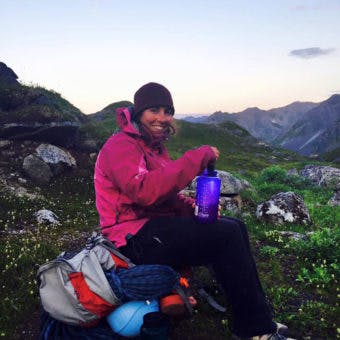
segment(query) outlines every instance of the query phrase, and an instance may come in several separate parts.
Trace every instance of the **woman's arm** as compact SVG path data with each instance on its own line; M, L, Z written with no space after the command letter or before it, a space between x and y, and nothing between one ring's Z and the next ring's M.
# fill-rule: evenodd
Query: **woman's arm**
M129 197L132 201L139 205L148 206L166 199L171 194L176 193L186 187L192 179L200 173L207 165L211 161L217 158L211 146L202 146L196 149L187 151L183 156L176 160L170 162L164 167L149 171L146 164L143 151L133 139L123 139L116 143L112 143L104 146L98 157L98 165L102 170L119 190Z

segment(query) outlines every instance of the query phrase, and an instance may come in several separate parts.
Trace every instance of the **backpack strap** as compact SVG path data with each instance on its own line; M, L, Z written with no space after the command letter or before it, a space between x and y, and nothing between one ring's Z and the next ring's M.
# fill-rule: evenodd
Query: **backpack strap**
M86 247L87 249L91 249L97 245L100 245L106 249L112 254L117 266L118 267L127 268L131 268L135 266L135 264L131 262L131 260L119 252L118 248L108 239L101 234L97 233L98 232L93 232L91 237L87 240Z

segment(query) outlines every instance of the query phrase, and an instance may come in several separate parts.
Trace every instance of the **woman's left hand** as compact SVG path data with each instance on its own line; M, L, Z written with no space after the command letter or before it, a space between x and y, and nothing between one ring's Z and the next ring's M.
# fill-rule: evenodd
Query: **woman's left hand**
M221 213L222 207L220 203L218 206L218 218L222 217L221 216ZM192 207L194 211L195 209L195 203L192 203Z

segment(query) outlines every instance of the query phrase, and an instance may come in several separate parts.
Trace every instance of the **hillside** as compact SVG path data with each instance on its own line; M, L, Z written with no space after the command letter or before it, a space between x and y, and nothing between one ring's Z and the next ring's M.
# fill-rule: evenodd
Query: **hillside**
M17 75L3 63L1 63L0 72L0 138L6 139L21 140L29 139L33 140L49 142L59 145L67 146L72 145L77 142L80 125L86 122L89 119L81 111L66 100L59 94L53 91L37 86L29 86L21 85L17 80Z
M79 250L93 231L99 231L93 182L93 170L100 147L117 128L114 113L116 107L131 103L127 102L112 103L94 115L86 116L58 94L41 88L24 86L17 82L15 73L9 71L6 77L16 81L4 86L1 114L4 123L0 127L0 132L8 131L0 136L0 250L5 255L0 257L1 278L0 333L4 339L38 339L40 304L36 272L39 266L54 258L63 251ZM295 174L308 162L306 158L290 151L269 146L252 136L247 130L233 122L227 121L216 124L196 124L176 119L177 133L166 144L173 159L180 157L186 150L205 144L216 145L222 153L216 165L218 170L233 172L235 179L246 179L252 186L241 192L238 198L239 210L228 210L225 204L221 211L222 216L238 217L247 223L252 248L266 295L275 312L275 319L288 324L293 338L332 339L336 337L336 322L338 314L336 299L339 271L338 261L339 255L339 206L331 206L329 202L334 193L332 188L316 186L300 175L291 175L285 170L293 168ZM198 293L195 279L192 286L194 296L198 299L197 309L192 317L182 320L172 320L171 339L230 339L231 335L227 328L226 315L213 310ZM259 203L267 200L275 193L293 191L302 196L309 210L312 223L308 225L287 223L276 225L256 218L256 208ZM200 267L195 269L194 275L213 295L221 305L226 306L227 302L209 271ZM49 210L57 222L37 218L42 211ZM17 128L9 133L11 125ZM120 163L120 158L111 160ZM296 239L286 234L301 237Z
M254 137L267 142L272 142L277 136L285 131L306 112L318 105L310 102L295 102L286 106L267 110L262 110L256 107L250 108L238 113L224 113L220 111L216 112L209 116L197 118L191 117L185 118L185 120L199 123L218 124L228 120L236 123L250 132Z
M232 122L226 122L216 125L197 124L179 120L176 121L177 131L176 136L167 143L167 147L174 158L179 157L185 150L205 144L214 145L219 147L221 154L218 162L220 166L229 170L239 171L243 169L243 171L260 169L271 164L301 160L302 158L298 155L282 149L271 147L253 137L247 130Z

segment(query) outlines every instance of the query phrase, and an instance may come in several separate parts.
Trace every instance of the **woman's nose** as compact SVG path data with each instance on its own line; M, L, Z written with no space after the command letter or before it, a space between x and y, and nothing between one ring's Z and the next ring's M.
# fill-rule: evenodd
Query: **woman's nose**
M160 108L159 113L157 116L159 121L165 122L169 120L169 114L168 116L165 112L165 109L164 108Z

